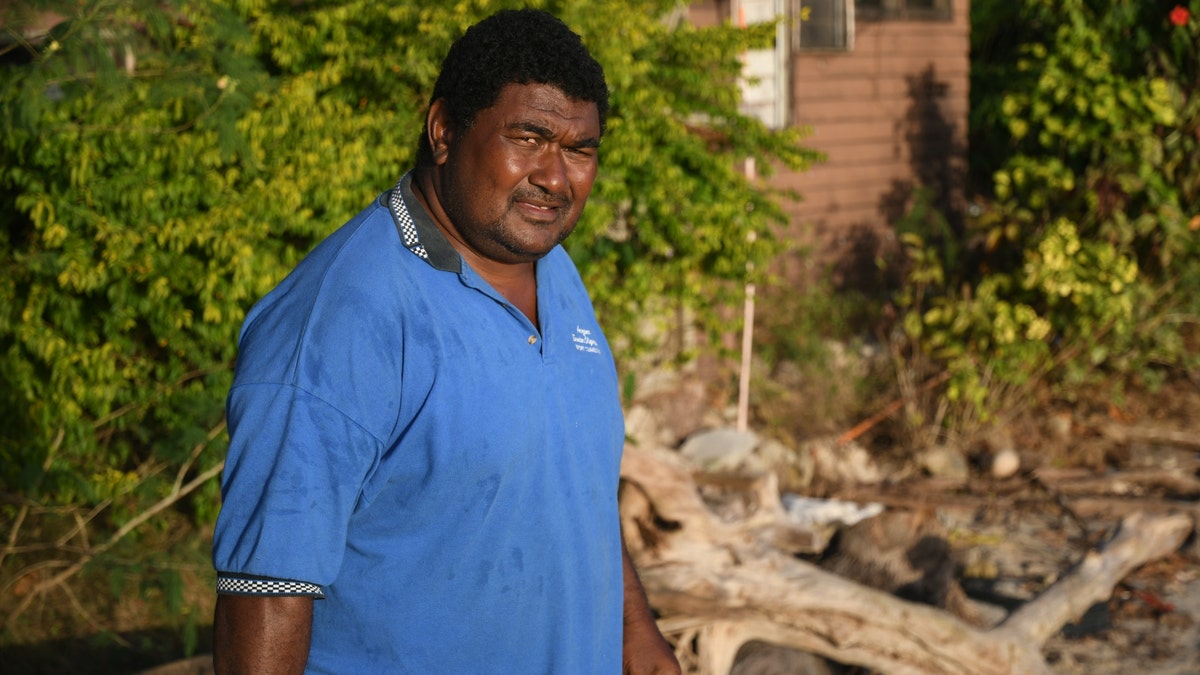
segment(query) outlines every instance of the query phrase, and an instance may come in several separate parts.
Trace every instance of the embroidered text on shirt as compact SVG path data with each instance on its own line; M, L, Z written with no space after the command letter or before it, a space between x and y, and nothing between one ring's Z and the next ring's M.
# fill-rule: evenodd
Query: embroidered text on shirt
M593 330L577 327L575 332L572 336L572 340L577 351L597 354L601 353L598 341L591 337Z

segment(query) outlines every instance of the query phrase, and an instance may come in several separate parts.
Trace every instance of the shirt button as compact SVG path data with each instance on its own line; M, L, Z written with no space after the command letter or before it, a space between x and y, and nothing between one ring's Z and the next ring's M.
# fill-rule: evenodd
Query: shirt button
M537 340L537 336L535 335L530 335L528 338L528 344L532 345L536 344Z

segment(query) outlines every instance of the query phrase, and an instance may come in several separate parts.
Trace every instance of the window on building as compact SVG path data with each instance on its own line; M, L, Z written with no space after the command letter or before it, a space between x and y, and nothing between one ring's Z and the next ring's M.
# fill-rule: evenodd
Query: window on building
M829 50L849 50L853 48L855 21L885 21L889 20L944 21L952 18L952 0L790 0L789 10L793 20L793 49L808 51ZM804 17L798 21L794 21L798 17Z
M793 16L803 17L793 35L796 48L804 50L846 50L852 48L854 0L799 0L793 4Z
M952 17L951 6L951 0L855 0L857 19L865 21L898 20L947 20Z

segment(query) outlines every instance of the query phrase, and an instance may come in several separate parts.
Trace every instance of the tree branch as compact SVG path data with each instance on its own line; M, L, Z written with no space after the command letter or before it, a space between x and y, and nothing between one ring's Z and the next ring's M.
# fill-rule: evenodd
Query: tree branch
M194 491L221 472L224 467L224 460L198 475L186 484L182 484L177 480L169 494L124 524L104 542L82 556L52 578L38 583L10 614L6 621L6 627L11 628L14 621L26 610L36 597L65 581L85 567L91 560L107 551L132 531ZM226 422L223 420L210 431L205 440L194 449L191 457L185 465L184 472L204 448L225 429ZM182 471L178 478L184 477Z

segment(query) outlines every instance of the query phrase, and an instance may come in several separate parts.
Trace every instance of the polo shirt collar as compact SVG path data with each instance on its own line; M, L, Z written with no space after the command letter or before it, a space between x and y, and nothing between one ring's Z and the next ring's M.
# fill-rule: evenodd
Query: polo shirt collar
M393 189L383 195L404 246L413 253L437 269L461 274L463 270L462 258L439 229L412 190L412 171L404 175Z

